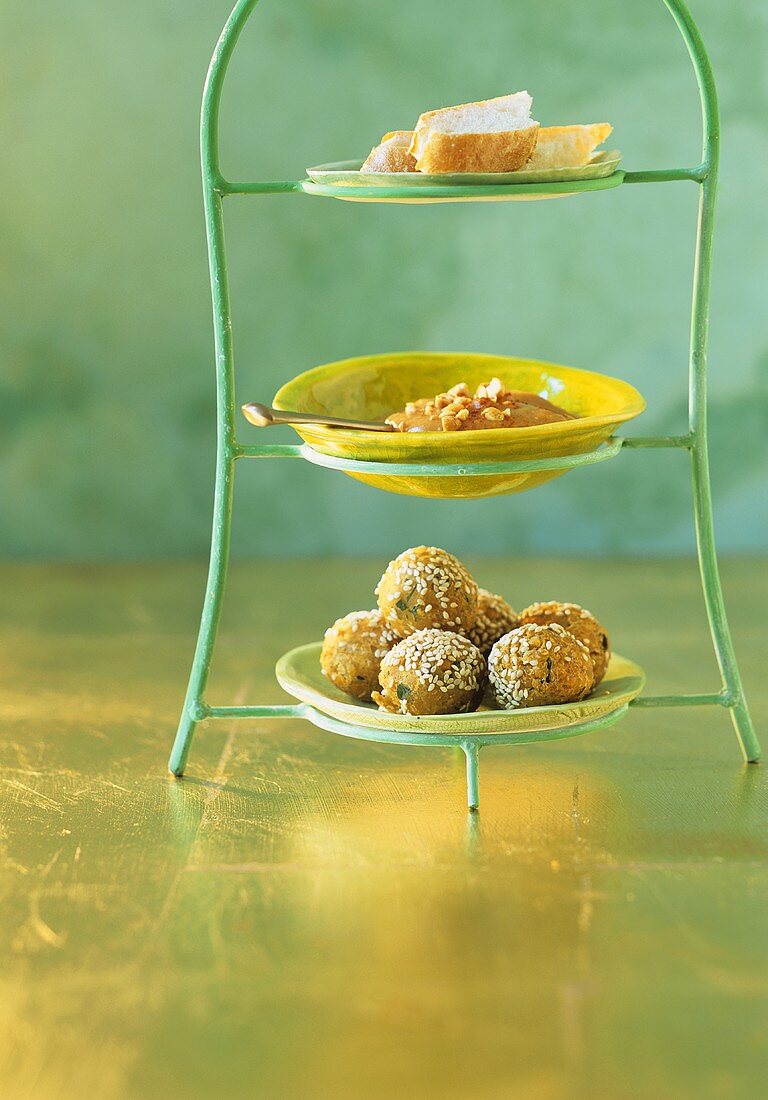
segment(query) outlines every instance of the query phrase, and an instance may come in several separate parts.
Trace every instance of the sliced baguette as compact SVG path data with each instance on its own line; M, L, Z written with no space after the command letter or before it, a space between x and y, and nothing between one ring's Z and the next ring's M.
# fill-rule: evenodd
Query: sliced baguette
M539 129L538 139L534 153L526 168L533 170L566 167L580 167L588 163L594 151L612 132L613 128L609 123L544 127Z
M385 134L378 145L374 147L360 169L361 172L416 172L416 163L414 157L409 153L409 148L413 135L413 131L394 131Z
M527 163L535 149L539 124L530 118L531 97L524 91L509 95L427 112L421 115L415 128L409 150L415 161L417 170L423 173L501 172L514 171Z

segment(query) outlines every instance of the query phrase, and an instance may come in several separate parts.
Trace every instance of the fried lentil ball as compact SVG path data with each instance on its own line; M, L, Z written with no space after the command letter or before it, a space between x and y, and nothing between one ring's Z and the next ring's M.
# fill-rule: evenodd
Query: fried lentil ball
M465 633L474 624L477 612L478 592L477 586L467 570L453 555L439 548L420 546L403 552L389 564L376 589L378 605L390 627L402 638L418 630L432 628Z
M551 601L532 604L520 613L520 623L534 623L539 624L558 623L586 645L593 660L594 672L593 688L603 680L611 656L610 641L607 633L599 621L588 611L575 603Z
M354 611L340 618L326 631L322 645L320 661L323 674L340 690L362 700L370 699L372 691L378 688L381 660L399 639L387 626L380 611L376 609L371 611Z
M387 711L415 715L451 714L475 710L481 701L486 679L486 662L479 650L465 637L448 631L425 629L413 633L395 645L383 659L379 676L382 691L373 693L373 700Z
M488 661L489 681L492 695L496 705L503 709L549 705L580 700L591 691L593 679L593 663L587 647L557 623L541 625L529 623L512 630L493 645Z
M477 615L473 625L465 634L480 650L487 657L494 643L511 630L519 625L519 617L509 604L501 597L481 588L478 591L478 602Z

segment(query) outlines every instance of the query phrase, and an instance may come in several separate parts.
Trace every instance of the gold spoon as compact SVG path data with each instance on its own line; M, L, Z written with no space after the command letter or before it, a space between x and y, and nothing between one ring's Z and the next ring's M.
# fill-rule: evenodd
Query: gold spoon
M243 413L248 421L255 426L264 427L276 424L310 424L382 432L391 432L395 430L391 424L385 422L365 421L334 417L318 413L303 413L276 409L260 403L249 403L242 405Z

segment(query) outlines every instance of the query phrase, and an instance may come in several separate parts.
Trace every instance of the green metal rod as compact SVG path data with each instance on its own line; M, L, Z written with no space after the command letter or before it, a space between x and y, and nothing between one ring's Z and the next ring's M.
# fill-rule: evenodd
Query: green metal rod
M714 532L708 451L707 398L707 372L708 300L710 288L713 222L717 175L717 156L715 143L711 171L701 190L694 279L691 337L689 421L694 442L691 452L692 481L694 500L694 520L700 573L705 605L715 652L726 692L730 699L731 717L745 760L754 764L760 760L761 750L748 709L727 619L718 566Z
M726 707L730 706L731 701L729 696L724 692L713 694L680 694L661 696L639 696L630 703L630 707L680 707L717 705Z
M716 172L718 159L720 128L716 86L709 58L699 31L685 3L681 0L663 0L677 26L684 41L691 61L699 92L702 112L702 163L696 170L701 181L708 178L713 166Z
M234 457L238 458L303 458L303 445L297 444L249 445L238 445Z
M680 436L646 437L614 437L609 444L602 445L602 450L574 456L556 456L552 459L536 460L520 460L516 462L494 464L480 463L460 466L441 464L393 464L382 462L365 462L332 457L334 469L349 469L381 472L419 474L426 476L460 476L545 469L571 468L614 457L623 448L635 449L648 448L690 449L693 439L688 435ZM314 457L317 453L306 445L237 445L234 458L304 458L310 461L317 461ZM600 458L592 458L597 452Z
M682 0L664 0L684 39L691 59L699 89L702 111L703 149L702 165L707 171L700 191L693 284L689 372L689 427L693 442L691 449L694 518L699 564L704 600L716 656L723 680L725 693L730 700L731 717L745 759L752 763L760 759L760 748L748 710L727 620L719 575L714 535L707 435L707 351L714 213L718 179L720 124L717 90L710 62L699 31Z
M268 705L218 706L201 704L197 712L199 721L208 719L251 718L293 718L306 716L306 704L280 705ZM639 696L628 704L632 707L653 707L662 708L673 707L718 706L729 707L732 701L726 692L703 694L677 694L661 696Z
M476 811L479 807L479 745L469 742L465 742L461 746L465 754L466 760L467 784L467 803L469 811Z
M232 183L219 175L218 184L218 189L222 195L276 194L289 193L302 193L301 180L277 181L263 181L241 182Z
M645 170L630 172L625 172L624 183L650 183L674 181L692 181L701 183L706 176L708 171L706 165L702 165L695 168L676 168L656 170Z
M205 199L211 272L217 382L217 438L213 525L208 577L200 626L186 697L168 765L172 774L179 776L184 772L210 670L210 666L221 613L229 558L234 481L234 461L235 445L231 324L227 323L230 313L225 261L221 197L209 188L205 188Z
M209 66L203 93L201 112L201 159L205 192L225 193L229 185L221 173L219 161L219 121L220 105L224 79L231 56L244 27L258 0L238 0L230 14L215 47Z
M186 695L168 766L173 775L183 775L191 746L207 682L221 614L230 550L235 458L237 451L234 415L234 363L231 315L224 236L222 198L217 189L220 179L218 156L218 120L223 78L236 41L257 0L239 0L226 23L213 54L205 83L201 113L200 141L205 221L207 237L213 314L217 401L217 444L212 539L206 591L196 647Z
M219 174L216 181L216 188L221 195L278 195L295 194L305 190L309 194L326 194L319 191L310 191L304 186L309 181L305 179L254 179L239 183L232 183ZM624 172L624 184L659 184L688 180L699 185L706 176L706 165L700 165L694 168L652 168L642 172ZM375 192L371 187L365 194L370 197L383 193L377 186ZM441 185L439 189L434 188L434 197L446 194L445 188ZM428 197L425 190L419 188L419 197ZM396 188L398 197L404 194L402 188ZM557 191L550 191L542 194L557 194ZM559 187L566 188L567 184L560 184ZM549 187L547 183L540 187ZM339 194L334 190L333 195Z
M204 703L203 708L205 718L216 719L243 718L296 718L304 716L306 709L305 704L280 705L211 706Z
M659 449L664 448L674 449L676 448L689 449L692 445L692 438L689 434L682 436L646 437L629 437L623 439L623 448L632 449L655 448Z

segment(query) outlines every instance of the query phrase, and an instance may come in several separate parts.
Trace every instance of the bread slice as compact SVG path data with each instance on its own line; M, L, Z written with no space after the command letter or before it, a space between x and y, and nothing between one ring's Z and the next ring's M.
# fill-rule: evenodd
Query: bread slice
M421 115L415 128L410 148L418 171L425 173L502 172L513 171L526 165L535 148L539 124L530 118L531 98L525 90L514 94L427 112Z
M613 128L608 122L598 124L558 126L540 128L535 152L525 168L533 170L566 167L580 167L588 163L596 147L609 136Z
M416 172L416 161L409 152L409 148L413 135L413 131L394 131L385 134L378 145L374 147L360 169L363 172Z

